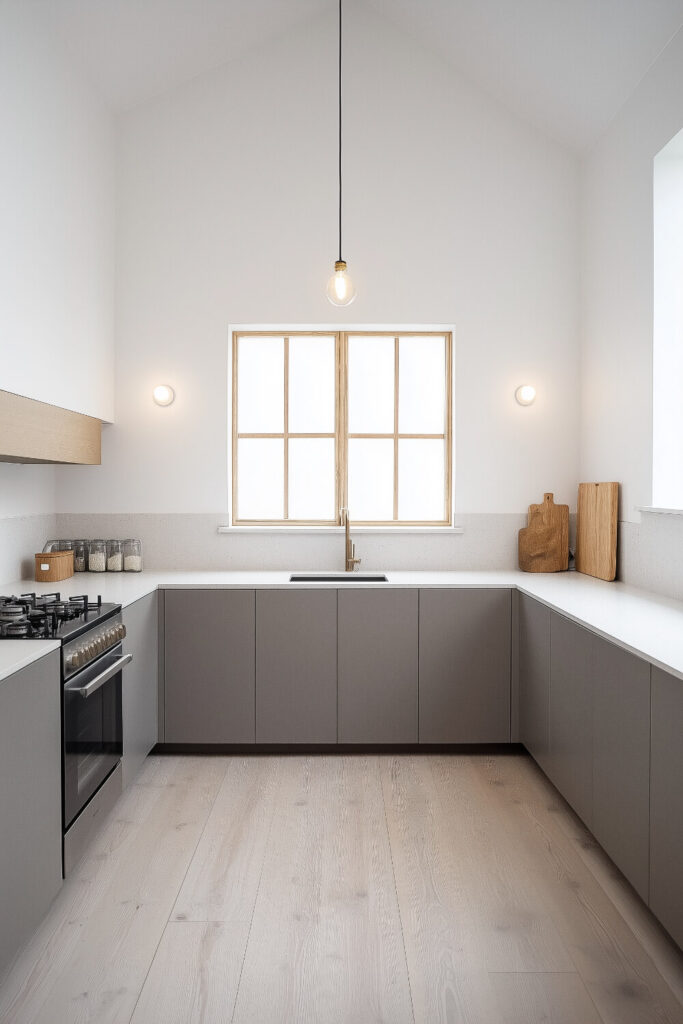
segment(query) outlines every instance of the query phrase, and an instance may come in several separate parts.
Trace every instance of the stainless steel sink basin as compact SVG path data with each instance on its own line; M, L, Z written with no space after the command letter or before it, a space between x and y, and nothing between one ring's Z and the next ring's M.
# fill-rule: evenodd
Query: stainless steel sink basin
M326 574L294 574L290 575L290 582L339 583L383 583L388 582L386 575L382 574L363 574L356 572L350 572L346 573Z

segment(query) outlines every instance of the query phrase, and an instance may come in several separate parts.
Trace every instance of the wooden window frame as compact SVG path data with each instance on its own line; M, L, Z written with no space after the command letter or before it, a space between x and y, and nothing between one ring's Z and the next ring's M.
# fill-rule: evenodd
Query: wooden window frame
M354 525L373 527L448 527L452 525L452 473L453 447L452 401L453 351L452 331L427 330L395 331L369 329L348 331L300 330L240 330L232 333L232 422L231 523L236 526L318 526L333 527L342 525L340 508L348 507L348 440L357 438L394 440L393 518L389 520L359 520L351 518ZM446 350L446 401L444 433L399 433L399 339L405 337L444 337ZM348 347L349 337L394 337L394 423L392 433L348 433ZM335 338L335 433L289 432L289 341L292 337L317 337ZM284 350L284 429L280 432L238 432L238 391L239 339L261 337L283 338ZM288 517L289 443L290 438L318 438L335 439L335 517L327 520L293 520ZM445 518L441 520L398 520L399 467L398 462L399 442L403 439L444 440L444 493ZM238 439L282 439L284 446L283 503L284 519L247 519L238 517Z

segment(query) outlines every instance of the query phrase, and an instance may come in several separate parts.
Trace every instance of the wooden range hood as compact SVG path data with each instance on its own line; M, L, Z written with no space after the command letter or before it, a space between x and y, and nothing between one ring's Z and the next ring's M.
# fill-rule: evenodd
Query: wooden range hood
M101 421L96 418L0 390L0 462L101 465Z

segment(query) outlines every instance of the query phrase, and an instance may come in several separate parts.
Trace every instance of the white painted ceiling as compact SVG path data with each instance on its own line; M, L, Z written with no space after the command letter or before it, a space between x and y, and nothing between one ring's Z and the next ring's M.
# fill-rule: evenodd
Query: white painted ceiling
M588 145L602 132L683 22L683 0L353 0L366 3L446 59L467 78L525 118L568 145L578 148ZM298 24L304 32L307 19L336 9L336 0L36 0L55 21L56 28L113 109L124 110L242 54ZM347 10L348 39L352 38L353 3Z

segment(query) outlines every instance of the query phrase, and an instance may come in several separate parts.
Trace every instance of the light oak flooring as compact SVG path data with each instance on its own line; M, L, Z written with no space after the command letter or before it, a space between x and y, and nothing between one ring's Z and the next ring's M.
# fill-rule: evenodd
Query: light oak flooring
M0 988L1 1022L61 1024L128 1022L135 1024L278 1024L442 1024L682 1024L683 959L619 874L531 760L521 755L371 756L151 757L120 802Z

